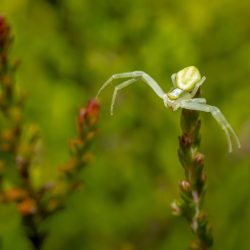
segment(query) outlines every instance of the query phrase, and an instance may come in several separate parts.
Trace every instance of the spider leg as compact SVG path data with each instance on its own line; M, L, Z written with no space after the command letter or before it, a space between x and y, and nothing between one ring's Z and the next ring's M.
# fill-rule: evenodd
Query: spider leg
M206 78L207 77L203 76L200 81L196 84L194 88L190 94L191 94L191 98L193 98L196 94L201 85L203 84L206 79Z
M159 85L151 76L146 73L142 71L136 72L140 73L139 72L141 73L142 81L151 87L158 96L159 97L164 100L164 96L166 95Z
M98 97L100 93L101 93L104 88L105 88L110 84L112 84L113 80L117 79L126 78L136 77L140 77L136 71L132 71L134 72L129 72L114 74L102 85L97 94L96 97Z
M241 145L238 137L233 129L229 123L221 112L217 107L209 105L204 103L194 102L195 99L199 99L201 98L196 98L194 99L182 101L179 106L186 109L202 111L206 112L210 112L215 119L217 121L224 131L228 142L229 148L229 152L232 152L232 144L230 134L229 132L231 132L231 134L234 138L239 148L241 147Z
M129 85L139 80L137 79L139 78L133 78L131 79L130 79L116 86L113 93L111 105L110 114L113 115L113 111L114 105L118 90L122 90L120 89L124 88Z
M98 97L98 96L103 89L113 82L114 79L127 78L131 78L139 80L141 80L152 88L157 95L162 99L163 99L165 94L164 92L159 85L151 76L146 73L142 71L132 71L134 72L129 72L116 74L112 75L102 86L99 90L96 97Z
M177 99L174 103L173 107L173 111L177 110L180 107L182 107L181 104L184 105L182 104L185 100L185 102L187 101L194 104L197 103L204 104L206 103L206 99L204 98L196 98L190 99L190 94L188 94L188 97L185 97Z
M206 99L204 98L191 98L193 99L189 99L188 102L193 103L201 103L205 104L206 103Z
M175 73L171 75L171 78L174 88L176 88L176 80L175 82L176 77L176 73Z

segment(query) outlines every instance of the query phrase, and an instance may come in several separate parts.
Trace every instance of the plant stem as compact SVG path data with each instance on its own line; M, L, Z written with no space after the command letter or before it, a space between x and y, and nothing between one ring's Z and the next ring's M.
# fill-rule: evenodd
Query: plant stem
M28 238L32 244L33 249L35 250L39 250L42 248L46 235L38 230L38 224L35 220L35 217L33 216L24 216L22 219L23 224L26 228L26 233Z
M181 124L182 134L179 138L179 147L178 152L179 160L185 172L185 179L180 182L180 199L172 203L172 207L174 215L179 215L185 218L188 222L195 237L190 243L189 248L191 250L207 250L212 246L213 242L210 225L208 223L207 216L202 209L205 193L205 188L206 176L203 170L204 168L204 155L199 151L200 143L200 127L201 123L199 117L199 113L196 111L183 109L181 116Z
M33 159L36 155L36 147L39 136L37 126L24 126L24 96L20 94L17 90L15 82L15 72L18 65L18 61L12 63L9 57L9 50L13 39L10 26L5 18L0 15L0 119L1 124L0 137L0 202L5 203L15 203L18 211L21 215L26 236L31 242L34 250L38 250L42 249L43 244L46 239L48 232L42 229L41 225L47 218L65 206L67 196L75 191L81 185L80 171L88 164L92 157L90 147L96 135L98 118L100 106L97 100L91 98L86 107L82 107L77 118L77 134L76 139L72 140L70 144L71 156L70 160L62 167L57 181L45 183L39 187L35 187L31 172Z

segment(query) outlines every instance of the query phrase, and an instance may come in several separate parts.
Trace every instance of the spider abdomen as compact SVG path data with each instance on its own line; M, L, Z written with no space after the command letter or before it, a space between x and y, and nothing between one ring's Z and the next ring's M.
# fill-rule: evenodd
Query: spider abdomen
M194 66L190 66L183 69L176 74L176 83L177 87L183 90L189 91L193 89L197 83L201 80L201 76L199 70Z

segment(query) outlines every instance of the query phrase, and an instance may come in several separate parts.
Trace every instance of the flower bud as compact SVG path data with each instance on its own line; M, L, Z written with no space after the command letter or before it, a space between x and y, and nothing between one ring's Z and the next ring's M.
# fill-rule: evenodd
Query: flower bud
M181 215L181 210L179 206L178 201L177 202L176 200L172 202L171 205L172 214L177 216Z
M2 16L0 16L0 53L7 50L5 49L8 47L10 40L10 28L6 21L6 19Z
M190 147L192 143L192 139L189 135L185 133L184 135L183 133L183 135L179 137L179 142L182 146L186 147Z
M25 216L28 215L33 214L35 213L37 209L35 201L31 198L27 198L25 199L21 202L17 204L18 209L21 214Z
M12 188L8 190L5 193L5 197L7 201L12 202L17 202L23 200L28 195L26 191L20 188Z
M204 163L204 155L201 153L197 153L194 157L194 163L197 165L203 165Z
M189 192L191 187L191 185L189 181L185 180L184 180L179 183L181 191L184 192Z

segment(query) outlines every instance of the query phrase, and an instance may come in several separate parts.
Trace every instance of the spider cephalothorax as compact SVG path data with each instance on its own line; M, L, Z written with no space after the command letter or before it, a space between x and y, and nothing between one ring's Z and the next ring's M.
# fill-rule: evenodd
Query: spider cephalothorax
M229 147L229 152L232 152L232 147L231 136L233 136L239 148L240 146L240 142L236 134L233 129L224 116L218 108L214 106L208 105L205 98L194 98L200 86L202 85L206 78L201 76L199 70L193 66L189 66L172 75L171 77L173 85L173 88L169 92L165 93L158 84L151 76L146 73L142 71L137 71L115 74L110 77L102 86L98 92L97 97L101 91L115 79L127 79L115 87L114 93L112 98L111 109L111 115L113 115L113 110L114 104L118 90L119 90L135 82L140 80L144 82L151 87L156 94L163 100L165 106L173 110L174 111L180 108L199 111L210 112L215 119L220 125L225 132Z

